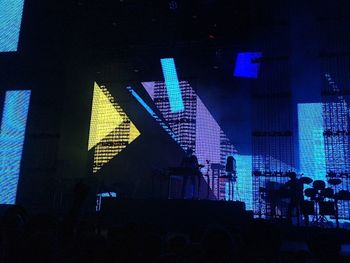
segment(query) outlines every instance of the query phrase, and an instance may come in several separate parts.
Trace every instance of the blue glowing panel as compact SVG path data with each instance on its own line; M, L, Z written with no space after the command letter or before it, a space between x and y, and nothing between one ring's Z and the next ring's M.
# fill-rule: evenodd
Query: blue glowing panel
M307 103L303 104L298 104L298 120L299 142L299 154L300 172L307 176L311 177L315 180L326 180L326 168L325 147L323 133L323 124L322 107L322 103Z
M252 174L252 156L250 155L235 155L234 157L236 160L237 185L238 190L240 199L241 201L245 202L247 211L248 210L253 210L253 194L252 187L253 189L252 182L253 181Z
M263 56L261 52L241 52L243 53L238 53L235 66L234 73L233 75L236 77L251 78L258 78L260 66L260 62L256 61Z
M174 60L173 58L165 58L161 59L161 64L164 77L165 81L165 85L167 90L170 106L171 112L175 113L176 112L180 112L184 110L184 105L181 92L176 70Z
M17 51L20 31L23 10L24 0L0 0L0 52L13 52Z
M27 90L20 90L16 91L7 91L6 93L4 106L1 125L0 134L0 204L15 204L17 190L17 186L20 173L20 166L24 141L26 124L31 91Z
M244 202L247 210L253 210L253 187L252 182L253 184L252 171L252 155L234 155L236 162L236 169L237 181L233 188L233 193L231 185L231 192L229 189L229 184L231 183L226 183L225 188L225 200L236 200Z
M97 194L97 196L102 197L108 197L106 198L111 197L115 198L117 197L117 193L113 192L105 192Z

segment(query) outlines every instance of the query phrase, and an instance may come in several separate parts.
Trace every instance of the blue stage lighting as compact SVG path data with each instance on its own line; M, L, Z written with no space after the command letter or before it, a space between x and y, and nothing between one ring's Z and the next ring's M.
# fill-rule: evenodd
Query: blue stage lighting
M262 53L260 52L241 52L243 53L238 53L235 67L233 76L237 77L250 78L258 78L260 66L260 62L255 61L262 57Z
M0 0L0 52L13 52L17 51L20 31L24 2L24 0Z
M237 181L233 187L233 192L229 190L230 184L234 184L232 181L225 184L225 200L236 200L245 202L246 210L253 210L253 202L252 179L253 181L252 174L252 155L238 155L238 154L234 156L236 163L236 169ZM231 192L231 196L228 194Z
M253 210L253 203L252 180L253 182L252 173L252 156L250 155L235 155L234 157L236 160L236 167L238 190L241 201L245 202L246 208L248 210Z
M17 191L17 186L20 173L20 168L25 132L31 92L30 90L15 90L6 92L0 132L0 204L15 204Z
M325 147L323 133L323 114L322 103L302 103L298 105L298 119L299 141L299 152L300 172L307 176L312 178L315 180L326 180L326 168Z
M182 97L181 91L175 66L174 59L172 58L165 58L161 59L161 64L166 86L167 91L169 99L170 107L172 113L180 112L184 110L184 105Z

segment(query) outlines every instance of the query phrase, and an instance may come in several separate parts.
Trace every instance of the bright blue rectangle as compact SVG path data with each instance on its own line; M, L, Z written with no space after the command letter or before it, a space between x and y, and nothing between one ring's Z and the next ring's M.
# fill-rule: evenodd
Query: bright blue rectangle
M245 202L246 208L248 210L253 210L253 196L252 187L253 189L252 182L253 181L252 174L252 156L250 155L236 155L235 158L236 159L237 181L239 194L241 201Z
M326 180L326 166L325 149L323 133L323 116L322 103L302 103L298 105L298 120L299 142L299 154L300 172L306 176L310 177L315 180Z
M15 204L16 198L18 181L20 173L20 166L22 154L28 111L31 92L30 90L17 90L6 92L0 131L0 204Z
M172 113L180 112L184 110L184 105L182 97L181 91L175 66L174 59L172 58L162 58L161 61L162 69L165 81L165 84L169 98L170 108Z
M13 52L17 51L20 31L24 4L24 0L0 0L0 52Z
M263 56L261 52L241 52L243 53L238 53L235 67L233 76L237 77L250 78L258 78L260 66L260 62L255 61Z

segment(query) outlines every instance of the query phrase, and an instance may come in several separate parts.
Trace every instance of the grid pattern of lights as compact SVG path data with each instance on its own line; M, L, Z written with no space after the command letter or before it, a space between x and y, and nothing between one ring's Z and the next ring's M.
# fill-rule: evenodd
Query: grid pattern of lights
M97 83L94 83L94 90L92 106L92 112L91 116L90 129L89 144L88 149L91 149L123 122L123 117L117 109L116 103L111 103L112 97L109 93L104 86L99 87Z
M211 163L225 163L226 161L226 156L223 156L224 160L222 162L221 157L221 153L220 149L221 143L221 130L218 124L213 119L210 113L202 101L198 100L197 102L196 119L196 136L195 140L196 144L196 154L199 161L203 162L206 160L210 160Z
M183 99L185 110L178 112L172 112L165 84L164 82L155 82L153 98L155 105L162 114L164 119L168 124L171 130L177 135L180 145L183 149L192 148L195 152L196 141L195 143L196 127L196 95L187 81L181 81L180 84L181 93L183 94Z
M334 97L331 97L331 101L327 101L323 103L323 111L324 131L330 135L325 137L326 159L327 171L339 174L346 172L350 172L350 150L349 137L347 133L349 129L349 124L350 112L348 108L348 104L343 96L338 96ZM331 74L324 74L328 82L329 88L332 92L339 92L340 89L330 75Z
M287 65L283 62L284 66L270 65L265 65L272 70L267 72L274 72L277 74L271 74L264 72L261 80L255 82L252 100L252 110L254 113L252 116L252 160L253 182L253 209L256 216L262 217L269 216L277 211L280 216L286 216L285 205L282 201L275 210L261 189L270 189L278 190L278 187L285 183L289 179L284 174L289 171L295 171L294 140L293 128L292 105L288 71L282 70ZM284 83L287 85L271 85L271 83Z
M93 173L95 173L99 170L139 136L140 132L130 120L120 106L116 102L105 86L99 86L95 83L90 127L89 144L89 150L95 146L93 169Z
M300 171L306 176L310 177L314 180L326 180L326 165L325 148L323 134L322 103L302 103L298 104L299 150L299 157Z
M248 210L253 210L253 187L252 185L253 181L252 174L252 156L250 155L235 155L234 157L236 160L236 171L238 179L237 180L239 196L241 201L245 202L246 208Z
M259 59L263 56L261 52L240 52L242 53L238 53L235 66L234 73L233 75L236 77L251 78L258 78L260 66L260 62L255 61Z
M0 0L0 52L13 52L17 51L19 39L20 30L22 18L23 8L24 4L24 0Z
M235 149L201 100L196 94L193 89L187 81L181 81L179 82L184 105L184 110L180 112L172 112L170 106L168 95L166 89L166 83L158 81L151 83L141 83L154 102L156 107L161 113L164 119L168 124L173 133L177 136L179 144L183 149L192 148L198 159L199 163L205 164L207 159L212 164L218 164L225 165L227 156L236 152ZM216 198L225 199L225 182L221 182L219 186L210 184L212 190L215 195L220 194ZM219 175L223 175L225 171L220 171Z
M162 59L161 60L161 64L164 77L165 81L165 84L169 100L171 112L175 113L176 112L180 112L184 110L184 105L180 88L176 69L174 59L172 58L164 58Z
M326 72L325 77L327 82L326 91L336 96L330 96L324 97L323 108L323 120L325 136L326 165L327 171L334 178L342 178L342 183L336 187L339 189L348 190L350 189L350 180L348 176L350 169L350 137L348 136L349 128L350 110L348 104L349 97L340 95L342 91L330 74ZM338 201L338 208L339 218L350 219L350 205L348 201Z
M26 125L30 99L31 91L29 90L15 90L6 92L1 124L0 137L0 189L1 187L0 196L0 204L15 204L17 191L17 187L20 174L20 169Z
M131 87L126 87L133 96L146 110L160 125L177 143L180 143L176 135L161 118L149 107L146 103Z

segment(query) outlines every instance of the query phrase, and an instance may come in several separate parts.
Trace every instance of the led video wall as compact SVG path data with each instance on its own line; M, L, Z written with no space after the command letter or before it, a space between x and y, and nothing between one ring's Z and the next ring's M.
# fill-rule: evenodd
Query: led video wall
M156 108L161 112L162 116L176 137L179 144L183 149L192 148L200 164L206 164L207 159L212 164L219 164L224 166L226 161L227 156L234 154L236 150L233 145L226 136L201 100L196 94L188 81L179 81L179 85L181 92L181 99L183 100L184 110L173 112L170 105L170 101L165 82L161 81L155 81L153 82L143 82L142 84L145 89L154 102ZM215 193L219 192L219 198L225 198L225 190L218 189L215 185L212 190Z
M221 170L217 171L212 170L213 176L220 176L225 175L224 167L226 162L226 158L230 155L234 155L237 162L237 172L238 180L234 190L234 199L244 201L248 209L252 208L253 193L252 192L252 155L239 155L233 144L232 144L202 101L196 93L188 81L179 81L176 72L174 60L168 58L166 59L161 59L161 63L165 81L159 81L143 82L142 85L154 103L154 107L158 109L161 115L160 117L145 102L133 88L128 87L130 92L170 136L185 150L189 147L193 149L198 159L199 163L205 164L209 161L211 167L221 167ZM233 200L232 196L228 196L228 182L223 181L219 185L208 183L217 199ZM207 165L203 170L205 174L207 170Z
M94 83L94 87L91 116L89 137L88 150L94 149L93 174L98 171L106 164L137 138L141 135L139 131L135 126L112 96L105 86L100 86L96 83Z
M0 0L0 52L13 52L17 51L18 45L21 26L22 17L24 2L24 0Z
M11 90L6 92L2 116L1 122L0 135L0 204L15 204L16 201L17 187L20 174L20 168L27 120L31 90Z
M304 175L312 178L315 180L326 180L326 169L325 148L323 134L322 103L306 103L304 104L298 104L298 118L299 140L299 158L300 170Z

